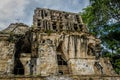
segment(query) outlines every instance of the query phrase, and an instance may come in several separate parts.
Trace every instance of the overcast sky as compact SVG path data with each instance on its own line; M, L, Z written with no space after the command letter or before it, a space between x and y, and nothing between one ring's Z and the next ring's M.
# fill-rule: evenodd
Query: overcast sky
M9 27L7 26L11 23L20 22L22 22L30 26L31 24L32 26L32 20L34 9L37 7L44 8L48 8L58 10L73 12L77 13L82 11L82 9L89 5L89 0L0 0L0 30L5 29L3 28Z

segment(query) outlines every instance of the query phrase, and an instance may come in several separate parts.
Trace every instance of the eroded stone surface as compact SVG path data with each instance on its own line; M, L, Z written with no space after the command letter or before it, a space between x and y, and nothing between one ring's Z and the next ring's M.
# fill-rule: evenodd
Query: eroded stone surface
M46 39L47 42L44 43L39 45L39 49L38 50L39 52L38 53L39 57L37 59L37 67L36 65L37 69L37 74L40 75L44 76L48 76L52 74L52 75L57 73L57 66L58 68L57 63L57 59L56 52L54 46L55 45L50 44Z
M9 43L8 41L0 41L0 65L1 63L0 68L0 73L3 74L11 74L13 69L14 61L14 56L13 58L14 54L14 48L15 50L14 45L13 43Z
M27 32L29 27L26 25L22 23L12 23L7 27L9 28L4 29L2 32L10 34L18 34L16 35L21 34L25 34L26 30Z
M84 76L88 75L92 77L95 77L91 75L104 75L103 74L107 75L111 75L111 76L115 74L111 65L109 61L109 59L100 58L101 47L100 46L100 40L94 36L89 33L88 32L87 28L83 23L81 18L78 14L60 11L45 9L37 8L33 17L33 22L34 26L31 28L25 25L20 23L12 24L6 29L1 32L0 37L0 74L7 75L11 74L18 75L28 75L41 76L45 78L47 80L74 80L71 78L72 77L77 80L80 80L80 76L82 79L89 79L89 77L84 77L82 78L81 75L85 75ZM97 76L98 77L93 79L97 80L101 79ZM77 75L76 79L73 75ZM69 77L64 75L69 75L70 77ZM63 76L58 76L61 75Z
M47 77L46 80L74 80L68 76L49 76L51 77Z
M91 75L95 74L94 67L95 60L83 59L70 59L69 62L70 65L72 70L72 74L77 75L85 75L88 74L86 75Z

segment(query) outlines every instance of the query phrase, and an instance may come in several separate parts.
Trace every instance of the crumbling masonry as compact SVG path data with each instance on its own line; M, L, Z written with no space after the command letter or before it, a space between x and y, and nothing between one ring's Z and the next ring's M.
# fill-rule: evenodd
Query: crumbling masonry
M103 74L107 75L111 75L115 74L110 63L108 59L106 59L100 58L101 47L100 46L100 40L95 37L89 33L87 28L83 23L81 18L79 14L61 11L46 9L37 8L34 13L33 20L33 25L32 27L28 27L28 26L22 23L18 23L12 24L6 29L0 32L0 38L0 75L37 75L41 76L62 75L103 75Z

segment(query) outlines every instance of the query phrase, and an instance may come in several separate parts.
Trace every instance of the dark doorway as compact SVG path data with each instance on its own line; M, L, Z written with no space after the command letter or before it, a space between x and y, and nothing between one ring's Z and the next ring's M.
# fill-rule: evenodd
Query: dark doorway
M77 24L74 24L74 30L77 31L78 29Z
M22 64L22 61L20 59L22 56L21 56L21 53L25 53L28 54L31 53L31 43L28 35L25 35L25 36L24 35L19 36L18 40L16 41L16 43L15 43L15 54L14 54L14 70L13 70L13 73L14 75L24 75L25 73L24 65ZM25 37L26 36L26 37Z
M69 70L68 65L67 63L61 55L57 55L58 64L59 72L60 75L69 74Z
M17 75L24 75L24 67L20 60L17 60L15 65L14 68L14 74Z
M53 30L56 30L57 28L56 22L53 22L52 27L53 25Z
M61 55L57 55L58 63L58 65L66 65L67 67L67 62L63 59Z

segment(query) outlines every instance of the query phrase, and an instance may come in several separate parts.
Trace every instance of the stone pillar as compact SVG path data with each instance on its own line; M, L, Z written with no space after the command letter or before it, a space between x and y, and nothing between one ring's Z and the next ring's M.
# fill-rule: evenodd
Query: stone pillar
M26 57L22 58L20 58L20 60L24 67L24 75L30 75L30 65L29 67L30 63L30 58Z
M25 68L25 75L30 75L30 66L31 62L30 64L30 58L26 61Z
M81 51L80 49L81 52L80 53L82 57L85 57L85 43L83 38L80 39L81 43Z
M11 75L13 72L14 66L13 68L14 64L14 61L12 59L12 58L8 60L7 63L7 67L6 65L7 69L6 68L7 75Z
M53 47L47 43L45 41L45 44L43 44L39 45L39 49L38 52L39 56L37 60L37 75L46 76L53 75L57 74L58 70L57 72L58 65L57 67L56 53Z

